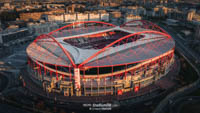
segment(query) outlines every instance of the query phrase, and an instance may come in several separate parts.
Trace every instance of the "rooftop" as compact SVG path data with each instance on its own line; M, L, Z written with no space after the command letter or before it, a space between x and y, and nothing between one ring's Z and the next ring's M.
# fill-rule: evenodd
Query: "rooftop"
M27 49L28 56L35 60L49 64L53 64L65 66L70 66L74 63L76 65L82 65L90 67L91 66L102 66L119 65L123 64L139 62L147 60L163 54L168 51L174 48L175 44L173 40L170 36L157 26L152 23L144 23L147 21L136 21L129 23L127 23L121 26L116 26L108 24L99 25L101 24L92 25L89 21L89 24L85 23L77 24L77 26L71 25L52 32L47 35L39 36Z

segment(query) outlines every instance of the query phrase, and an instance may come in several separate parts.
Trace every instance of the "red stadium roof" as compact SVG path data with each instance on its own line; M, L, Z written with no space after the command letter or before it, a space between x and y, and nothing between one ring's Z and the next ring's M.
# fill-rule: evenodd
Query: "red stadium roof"
M33 43L31 43L27 49L28 56L37 61L47 64L52 64L60 66L64 66L83 67L81 66L92 67L105 66L120 65L139 62L147 60L163 54L168 51L174 48L175 44L172 38L162 29L156 25L150 22L141 20L139 21L134 21L126 23L120 26L116 26L108 23L92 21L84 22L80 22L68 25L44 35L39 35Z

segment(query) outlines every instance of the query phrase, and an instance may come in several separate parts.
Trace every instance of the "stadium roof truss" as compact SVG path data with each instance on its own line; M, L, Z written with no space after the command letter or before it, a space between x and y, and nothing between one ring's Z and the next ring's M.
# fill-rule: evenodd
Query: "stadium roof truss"
M116 26L108 23L95 21L79 22L67 25L51 32L47 34L43 34L37 37L32 44L29 45L27 52L32 59L41 63L48 64L54 64L58 66L80 68L84 66L89 68L96 67L106 67L115 65L122 65L127 64L136 63L151 59L157 56L161 55L170 50L174 48L175 44L170 35L157 25L152 23L148 21L140 20L134 20L126 23L120 26Z

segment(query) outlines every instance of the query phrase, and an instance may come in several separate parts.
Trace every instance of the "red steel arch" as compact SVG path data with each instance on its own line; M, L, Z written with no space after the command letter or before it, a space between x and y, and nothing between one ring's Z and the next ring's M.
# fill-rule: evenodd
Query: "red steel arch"
M64 48L57 40L56 41L54 37L48 34L43 34L39 36L33 41L36 42L38 41L36 40L43 38L43 37L47 37L51 39L61 48L64 53L69 59L71 63L74 68L76 67L76 65L70 56L69 52L65 49Z
M157 25L149 21L145 20L134 20L127 22L119 26L122 27L126 26L126 24L136 22L142 22L144 24L145 23L149 23L147 27L149 27L151 25L156 28L157 28L164 33L168 34L166 31ZM141 25L140 24L140 26L141 26ZM146 27L146 26L145 25L145 27Z
M121 38L111 43L105 47L94 54L84 61L79 65L78 64L78 68L82 67L83 65L87 63L92 59L98 55L103 52L108 48L117 43L124 39L129 38L132 36L137 35L144 33L154 33L159 34L165 36L169 38L170 38L172 37L168 34L156 31L142 31L144 32L139 32L128 35Z
M109 23L96 21L91 21L77 22L64 26L51 32L47 34L43 34L37 37L35 41L34 39L35 43L38 39L42 38L42 36L45 36L50 38L61 48L64 53L69 59L71 63L74 68L78 67L79 68L81 67L95 57L106 50L108 48L124 39L128 38L132 36L144 33L155 33L160 34L164 36L168 36L166 37L171 38L171 36L164 30L155 24L154 24L151 22L143 20L133 20L121 25L120 27L126 26L126 24L138 21L141 22L148 22L154 26L158 27L161 31L163 31L163 33L161 32L155 31L147 31L139 32L125 36L111 43L91 56L87 59L77 66L72 59L69 52L52 36L53 33L61 30L68 27L75 25L86 23L98 23L107 25L115 27L115 25Z
M98 23L107 25L111 26L116 27L115 25L109 23L97 21L84 21L82 22L77 22L64 26L49 33L48 34L48 35L52 35L53 33L61 30L68 27L81 24L88 23Z
M69 59L73 67L76 68L77 67L73 60L72 59L69 52L55 39L56 38L52 36L53 33L61 30L68 27L81 24L88 23L98 23L107 25L115 27L115 25L109 23L97 21L85 21L83 22L76 22L62 27L51 32L47 34L43 34L37 37L34 41L35 42L39 41L37 40L45 37L51 38L60 48L61 48L64 53Z

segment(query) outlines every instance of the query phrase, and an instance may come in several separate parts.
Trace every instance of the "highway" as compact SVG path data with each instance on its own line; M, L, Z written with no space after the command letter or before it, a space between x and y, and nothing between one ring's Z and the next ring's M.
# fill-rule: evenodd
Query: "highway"
M5 102L4 92L8 90L9 83L9 79L5 74L7 73L0 72L0 113L29 113L28 111L21 109L12 105L9 105L9 104Z
M197 89L200 85L200 79L199 77L195 82L181 88L174 92L173 92L170 94L164 99L163 99L154 111L153 113L159 113L163 112L164 108L170 108L170 113L178 113L179 111L178 109L173 107L173 104L175 107L175 105L179 105L183 104L184 99L184 95L188 94L193 91ZM167 28L166 26L159 24L159 26L160 26L168 32L172 37L175 40L176 44L176 49L187 61L194 69L197 73L200 78L200 66L199 67L200 58L198 54L192 52L191 49L184 45L185 41L184 43L185 40L184 40L178 35L177 34L172 28ZM182 102L180 101L178 100L182 100Z
M31 113L29 112L28 112L22 109L12 106L6 104L0 103L0 109L1 113Z
M170 34L175 41L176 43L176 48L181 52L188 58L194 62L192 63L200 63L200 56L197 54L193 52L192 51L191 49L184 45L184 43L186 43L184 39L179 35L177 35L179 34L172 29L172 28L164 26L165 25L159 24L159 26L160 26Z
M200 97L198 96L185 96L187 97L180 98L175 100L170 106L170 113L180 113L180 112L184 105L192 104L193 103L200 102Z

